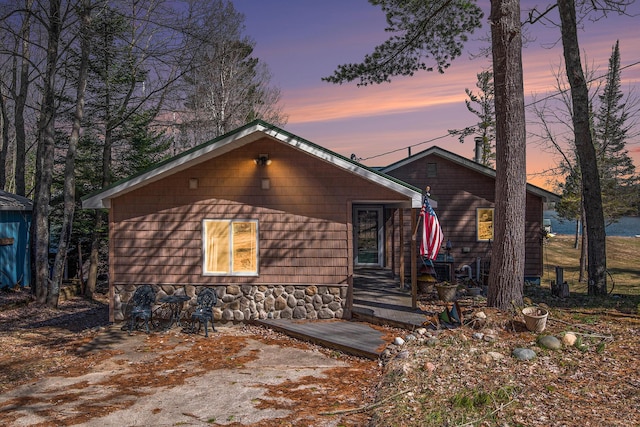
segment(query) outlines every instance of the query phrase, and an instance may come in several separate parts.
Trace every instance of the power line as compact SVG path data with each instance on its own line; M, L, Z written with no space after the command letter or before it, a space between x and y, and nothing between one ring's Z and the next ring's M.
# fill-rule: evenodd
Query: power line
M439 140L453 135L448 133L447 134L433 138L429 140L418 143L411 145L406 146L393 150L376 155L371 156L366 158L358 158L358 161L363 161L385 156L391 154L401 151L407 150L411 148ZM540 99L535 100L528 104L525 104L525 108L528 108L540 102L542 102L552 98L560 94L567 92L570 88L565 89L557 90L555 92L548 95ZM640 65L640 61L636 61L620 68L620 71L638 65ZM586 82L591 83L597 80L602 79L606 77L608 73L591 79Z

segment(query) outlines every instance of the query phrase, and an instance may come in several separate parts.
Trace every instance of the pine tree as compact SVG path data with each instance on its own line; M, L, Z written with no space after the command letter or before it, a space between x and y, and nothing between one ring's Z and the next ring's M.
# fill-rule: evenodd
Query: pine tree
M479 156L475 152L475 158L479 157L481 164L491 167L495 161L495 114L494 97L493 72L489 71L483 71L477 74L476 88L480 91L476 94L466 87L465 92L469 99L465 101L466 106L469 111L478 117L479 121L478 123L460 130L449 130L450 135L458 135L460 142L463 143L465 138L472 135L482 139L481 152Z
M614 47L610 58L606 82L603 92L599 95L600 107L594 118L594 135L602 193L604 215L608 223L614 222L622 216L633 212L634 205L638 200L638 193L634 191L636 182L635 167L626 148L626 141L629 128L628 122L628 113L620 85L620 59L619 42L617 41Z

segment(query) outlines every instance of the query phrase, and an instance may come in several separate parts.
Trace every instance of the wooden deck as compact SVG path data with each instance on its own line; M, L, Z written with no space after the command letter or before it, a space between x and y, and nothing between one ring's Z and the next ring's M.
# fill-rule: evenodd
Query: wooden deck
M425 320L425 312L411 309L411 294L409 289L400 289L399 282L386 270L358 270L354 283L353 321L337 320L323 321L274 319L260 320L255 322L294 337L361 357L377 359L393 338L385 337L382 332L373 328L370 324L386 325L402 328L411 331L421 326Z

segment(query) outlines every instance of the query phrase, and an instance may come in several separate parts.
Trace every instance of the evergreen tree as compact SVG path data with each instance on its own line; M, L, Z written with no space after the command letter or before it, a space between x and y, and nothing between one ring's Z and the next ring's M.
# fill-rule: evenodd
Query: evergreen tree
M127 141L129 148L123 155L122 159L117 166L118 170L117 175L125 177L147 169L156 163L168 157L168 151L171 146L171 140L162 132L153 130L152 126L154 118L156 114L152 111L148 111L131 116L125 124L123 132L123 139Z
M594 139L598 161L598 165L602 194L604 215L608 223L614 222L622 216L632 213L638 200L638 194L635 190L636 179L635 172L635 167L626 147L626 141L629 128L626 105L623 101L624 96L620 87L620 59L619 42L615 42L610 59L605 87L599 96L600 106L594 118Z
M460 130L449 130L450 135L458 135L460 143L464 143L464 139L468 136L474 135L478 138L482 138L481 153L475 153L475 158L479 158L481 163L486 166L492 167L495 161L495 113L494 98L493 75L492 71L484 71L476 75L477 79L476 87L480 90L477 94L465 87L465 92L469 99L465 101L466 106L469 111L478 117L479 121L477 124Z

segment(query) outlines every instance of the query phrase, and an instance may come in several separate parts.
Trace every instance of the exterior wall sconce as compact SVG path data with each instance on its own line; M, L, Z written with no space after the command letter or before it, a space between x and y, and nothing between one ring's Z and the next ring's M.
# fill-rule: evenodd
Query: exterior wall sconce
M189 181L189 189L197 189L199 184L198 179L199 178L190 178Z
M268 154L259 154L259 156L258 157L254 159L255 164L261 166L266 166L271 164L271 161Z

